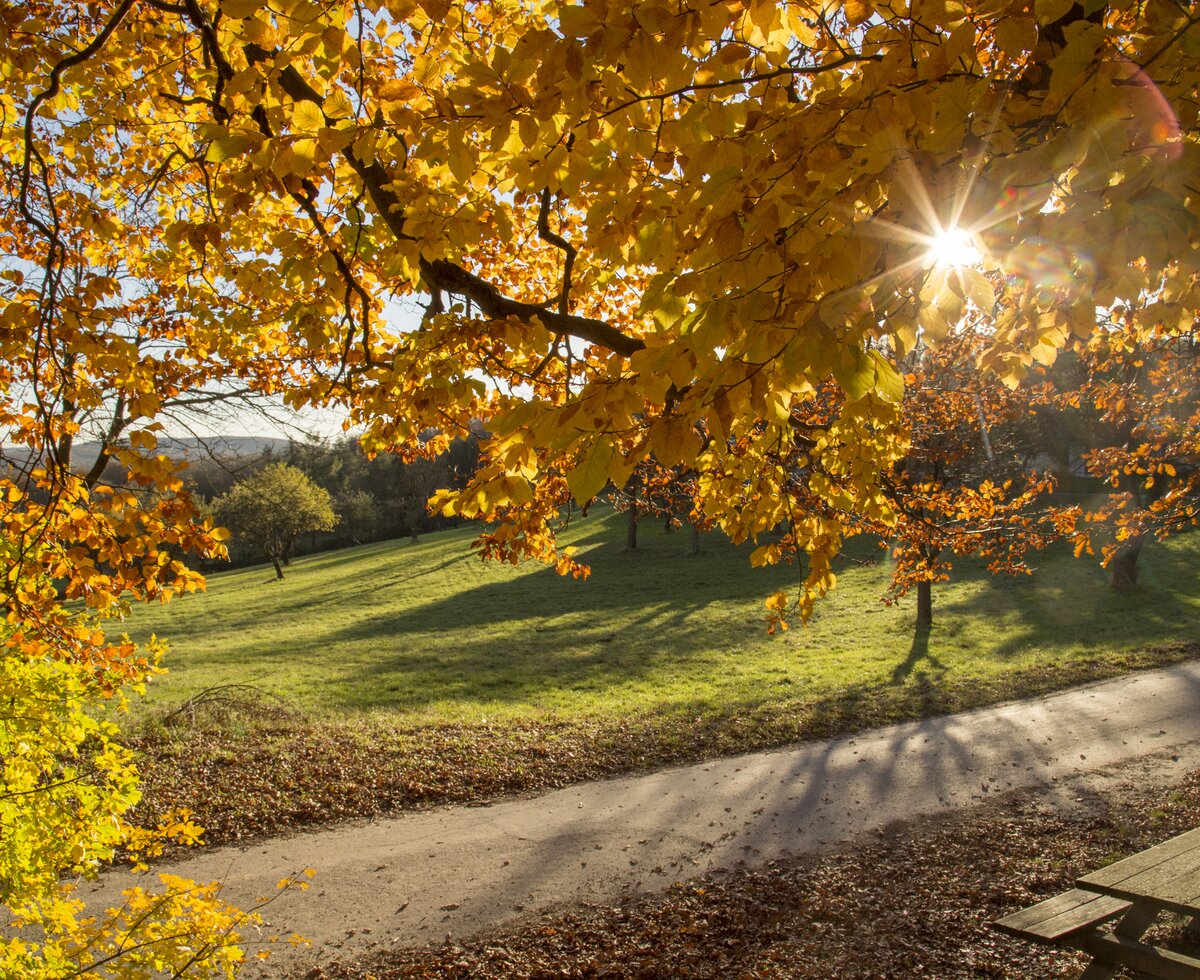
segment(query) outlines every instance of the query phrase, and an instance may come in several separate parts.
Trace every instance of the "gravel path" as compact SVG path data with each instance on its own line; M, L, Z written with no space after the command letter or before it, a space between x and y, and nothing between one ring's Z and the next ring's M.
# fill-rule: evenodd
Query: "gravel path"
M311 891L285 894L264 911L273 932L298 932L313 941L313 951L280 949L271 960L270 973L322 958L335 947L344 955L386 943L423 943L511 924L548 905L604 901L632 892L652 892L718 868L760 867L773 859L828 849L892 822L962 808L1013 789L1037 789L1045 800L1074 798L1080 773L1113 773L1137 763L1188 771L1200 765L1200 662L1139 674L1037 699L883 729L858 736L596 783L486 807L455 807L308 833L244 848L215 849L161 869L199 880L224 879L226 898L244 906L273 891L278 879L307 866L318 869ZM129 877L114 873L90 888L92 900L109 902Z

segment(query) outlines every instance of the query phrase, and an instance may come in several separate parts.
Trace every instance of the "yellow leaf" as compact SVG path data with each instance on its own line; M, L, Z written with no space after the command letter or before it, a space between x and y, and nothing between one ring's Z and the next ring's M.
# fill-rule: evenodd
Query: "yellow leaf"
M874 364L875 372L875 392L886 401L899 405L903 400L905 387L904 379L898 370L884 357L878 352L872 349L869 353Z
M292 113L292 127L294 132L312 135L316 135L325 125L324 115L319 107L312 102L304 101L296 104Z
M778 563L781 553L779 545L775 544L765 544L754 549L751 553L750 558L750 562L753 567L761 567Z
M154 433L144 430L135 430L130 433L129 438L131 447L138 449L142 449L152 451L157 447L157 439Z
M975 269L967 268L960 268L958 272L965 296L970 299L981 312L990 313L995 305L995 295L990 282L983 273Z
M923 332L928 339L935 342L944 338L949 331L949 325L941 311L935 305L924 305L918 312L918 320Z
M869 19L875 11L869 0L845 0L843 7L849 24L853 26L860 24Z
M348 118L354 115L354 108L348 96L340 89L335 89L324 101L323 108L325 115L332 120L338 120Z
M1036 45L1038 36L1036 23L1032 19L1025 17L1005 17L995 27L995 38L997 46L1007 55L1012 58L1018 58L1026 52L1033 50Z
M411 81L406 79L392 79L383 84L378 91L380 99L389 102L400 102L407 103L412 101L422 94L422 89Z
M608 483L608 465L614 451L611 443L601 440L588 451L584 451L576 465L567 475L567 483L577 503L582 506L591 500Z

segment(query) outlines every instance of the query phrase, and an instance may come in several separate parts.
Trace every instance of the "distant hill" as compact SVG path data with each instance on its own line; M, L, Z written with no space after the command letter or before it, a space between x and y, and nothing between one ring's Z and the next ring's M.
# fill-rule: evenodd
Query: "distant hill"
M214 458L220 460L237 460L260 456L269 452L279 455L287 454L289 439L279 437L246 435L242 436L223 435L210 438L187 437L183 438L164 437L159 439L158 451L172 458L193 460L203 458ZM89 448L93 461L98 447L93 443L78 447L77 453Z
M186 437L160 437L157 452L175 460L186 461L190 464L186 478L193 489L208 499L223 492L233 483L238 473L269 453L281 458L287 454L290 441L280 437L248 435L244 436ZM77 443L72 452L73 469L80 474L89 471L96 461L101 446L97 441ZM30 452L27 447L4 447L0 452L0 475L23 468L29 462ZM112 463L106 473L107 479L119 479Z
M278 455L286 454L290 442L286 438L267 436L235 436L224 435L211 437L160 437L157 452L174 459L192 461L211 459L223 462L241 461L256 458L269 452ZM73 466L79 470L89 470L94 463L101 447L98 442L91 441L75 444L72 455ZM4 447L0 452L12 465L20 465L29 459L30 451L25 447Z

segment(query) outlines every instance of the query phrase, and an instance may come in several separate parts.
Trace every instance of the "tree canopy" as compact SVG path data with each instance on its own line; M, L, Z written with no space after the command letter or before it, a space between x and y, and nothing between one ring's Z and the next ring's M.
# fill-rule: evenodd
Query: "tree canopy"
M279 462L269 464L236 484L231 490L214 501L215 516L239 537L251 542L264 557L271 561L280 580L285 576L280 563L286 563L294 540L302 533L332 530L337 521L329 493L296 468L285 463Z
M220 536L197 513L157 440L165 407L198 391L282 396L292 405L341 405L371 450L433 455L480 418L489 432L475 479L436 501L443 512L495 521L479 542L484 554L551 561L563 572L585 572L552 535L561 505L624 483L645 458L695 474L698 511L737 541L789 520L793 544L810 556L799 595L770 600L780 616L793 601L803 616L834 580L830 568L849 513L887 524L895 515L881 476L909 450L901 363L918 342L937 344L971 318L980 325L975 365L1013 385L1066 342L1117 322L1147 342L1194 331L1198 306L1200 8L1186 0L834 0L830 2L557 0L32 0L0 9L0 423L11 464L0 494L6 564L5 667L24 675L69 669L94 699L145 675L149 659L105 635L98 622L130 599L158 599L200 585L182 556L220 554ZM96 468L76 472L71 447L85 435L103 446ZM838 412L814 426L808 406L835 385ZM122 776L90 819L130 801ZM116 839L107 831L79 853L92 862ZM413 297L425 306L419 325L397 311ZM79 865L72 850L46 858L59 868ZM794 507L801 491L828 506ZM126 476L104 479L110 458Z
M8 16L7 152L11 206L6 323L33 340L15 363L41 392L59 442L98 399L123 393L132 449L148 447L157 404L195 380L238 376L295 402L341 402L376 450L409 444L430 424L451 435L484 416L493 437L475 485L442 501L448 511L502 518L498 552L558 559L547 522L568 493L584 503L611 478L618 486L650 451L665 464L698 462L706 508L733 538L748 537L780 520L781 449L797 441L792 409L832 376L848 395L839 418L805 444L813 470L846 471L862 509L887 508L875 490L882 464L904 452L896 353L945 335L973 307L990 326L977 362L1010 381L1096 325L1096 307L1118 307L1144 330L1176 329L1195 315L1196 33L1188 4L960 3L869 4L503 3L136 0L104 4L29 4ZM432 296L419 330L404 330L389 313L406 295ZM835 549L839 529L817 519L798 531L806 549ZM729 484L748 480L762 491L729 508ZM807 593L825 588L825 562L813 562Z

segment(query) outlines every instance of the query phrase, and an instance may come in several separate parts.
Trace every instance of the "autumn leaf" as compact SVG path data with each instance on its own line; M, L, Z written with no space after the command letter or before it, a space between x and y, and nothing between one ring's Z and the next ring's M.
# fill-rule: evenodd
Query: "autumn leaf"
M581 462L569 473L567 481L576 503L582 506L589 502L608 482L608 467L614 451L612 443L602 441L583 452Z

